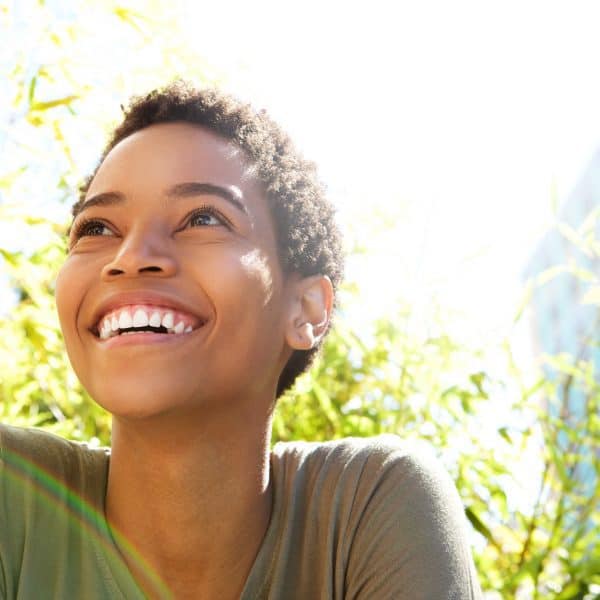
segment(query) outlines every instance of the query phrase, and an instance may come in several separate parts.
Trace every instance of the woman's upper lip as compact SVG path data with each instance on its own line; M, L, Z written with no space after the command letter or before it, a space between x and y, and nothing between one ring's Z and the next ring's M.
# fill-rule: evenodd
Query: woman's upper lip
M202 322L208 321L208 315L198 313L197 306L193 306L179 298L161 292L146 290L129 290L131 291L115 292L107 296L95 307L89 328L94 332L101 318L108 313L121 307L131 305L142 304L174 309L173 310L189 314Z

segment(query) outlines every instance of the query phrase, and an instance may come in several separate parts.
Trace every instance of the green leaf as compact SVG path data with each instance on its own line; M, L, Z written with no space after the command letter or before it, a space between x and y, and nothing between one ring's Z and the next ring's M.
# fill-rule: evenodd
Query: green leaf
M466 515L473 528L486 538L489 542L494 542L494 538L490 530L481 520L474 511L470 507L466 507L465 510Z
M31 111L43 111L60 106L67 106L71 104L74 100L79 99L77 95L64 96L65 97L43 102L36 102L31 105Z
M37 75L33 77L32 78L30 82L28 94L28 101L30 105L31 106L34 102L35 91L37 82Z
M15 170L0 176L0 189L9 189L15 182L27 169L27 164Z
M509 434L508 431L507 427L499 427L498 432L502 438L510 444L512 444L512 439Z
M17 252L10 252L6 249L0 248L0 256L9 264L14 267L16 267L19 265L21 253Z
M533 279L529 279L526 284L522 296L521 300L514 315L513 319L513 323L518 323L522 317L523 313L530 304L532 299L535 286Z
M565 265L556 265L545 270L536 277L536 285L541 286L545 284L554 279L560 275L568 271L568 267Z
M555 595L555 600L583 600L587 591L587 590L583 588L580 582L571 582L564 587L556 597Z

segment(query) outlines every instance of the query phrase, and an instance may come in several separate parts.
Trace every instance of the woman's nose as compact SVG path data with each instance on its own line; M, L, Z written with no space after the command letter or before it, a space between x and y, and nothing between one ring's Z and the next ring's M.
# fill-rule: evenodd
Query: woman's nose
M137 277L145 275L164 277L173 276L177 270L176 260L168 250L168 240L159 239L160 236L142 232L136 233L130 232L129 236L125 238L111 261L105 265L102 271L102 279L112 280L116 277Z

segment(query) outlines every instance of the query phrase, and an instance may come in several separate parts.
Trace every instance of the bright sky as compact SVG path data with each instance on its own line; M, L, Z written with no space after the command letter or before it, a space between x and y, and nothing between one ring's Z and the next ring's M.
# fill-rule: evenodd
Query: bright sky
M352 266L371 302L382 306L394 281L405 297L426 299L435 289L445 304L473 314L478 324L507 322L518 299L518 277L542 230L552 221L552 196L564 200L600 142L600 81L598 77L600 4L593 2L481 2L315 2L290 3L278 1L199 3L188 1L188 40L222 74L227 87L270 110L292 133L306 153L316 161L345 218L358 223L369 222L373 205L401 218L397 228L371 242L379 258Z

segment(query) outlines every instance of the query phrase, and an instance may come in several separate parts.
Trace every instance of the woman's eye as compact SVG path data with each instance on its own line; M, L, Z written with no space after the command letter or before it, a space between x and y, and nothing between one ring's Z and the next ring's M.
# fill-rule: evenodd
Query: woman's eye
M74 233L74 239L78 239L87 236L112 236L113 234L112 230L107 225L100 221L94 220L82 222L77 228Z
M191 227L220 226L225 224L225 219L213 210L207 208L194 211L188 220L187 225Z

